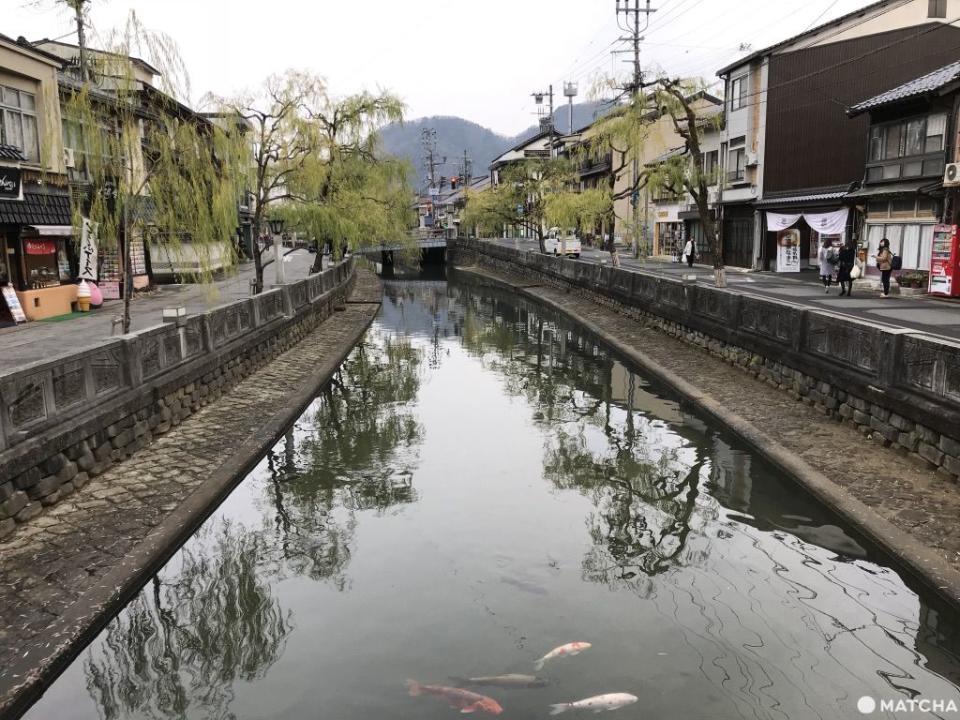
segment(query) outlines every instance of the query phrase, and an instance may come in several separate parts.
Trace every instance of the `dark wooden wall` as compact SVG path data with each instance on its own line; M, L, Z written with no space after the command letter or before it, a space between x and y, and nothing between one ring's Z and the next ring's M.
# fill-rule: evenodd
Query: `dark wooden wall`
M869 116L863 115L850 120L845 113L847 108L933 70L960 60L960 27L931 24L846 41L775 56L770 59L764 180L764 194L848 184L863 179L866 157Z

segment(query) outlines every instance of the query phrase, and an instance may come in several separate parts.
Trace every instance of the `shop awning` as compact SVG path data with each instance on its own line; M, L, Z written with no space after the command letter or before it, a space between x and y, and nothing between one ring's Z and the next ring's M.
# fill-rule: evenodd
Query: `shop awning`
M73 233L73 227L70 225L29 225L26 229L34 231L40 236L49 237L70 237Z
M918 181L877 185L868 185L847 195L847 197L852 199L899 195L902 194L916 194L922 190L931 191L939 189L940 181L932 182L928 179Z

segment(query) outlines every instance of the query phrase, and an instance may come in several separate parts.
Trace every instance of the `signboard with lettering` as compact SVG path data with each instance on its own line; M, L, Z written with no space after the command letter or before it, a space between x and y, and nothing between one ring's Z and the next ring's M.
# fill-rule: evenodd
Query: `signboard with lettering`
M98 234L99 224L83 217L82 224L82 231L79 258L79 278L95 282L98 278Z
M799 230L793 229L782 230L777 233L777 249L778 247L776 272L780 273L793 272L800 272L801 268L801 255L800 251L801 241L801 236Z
M57 253L57 243L53 240L25 239L23 242L25 253L29 255L51 255Z
M27 322L27 320L13 286L6 285L1 288L2 294L8 308L15 323Z
M7 199L19 199L21 194L21 172L19 168L5 167L0 167L0 198Z

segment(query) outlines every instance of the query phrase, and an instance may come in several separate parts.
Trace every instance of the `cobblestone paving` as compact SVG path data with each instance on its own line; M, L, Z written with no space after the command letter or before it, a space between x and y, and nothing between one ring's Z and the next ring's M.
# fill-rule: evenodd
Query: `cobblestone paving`
M378 279L367 273L359 273L354 291L344 311L335 313L302 341L241 382L213 404L208 405L126 461L116 465L0 543L0 690L18 681L5 675L12 659L43 645L43 633L51 621L84 596L124 556L202 483L221 463L239 450L244 439L263 425L266 408L279 407L286 396L296 390L325 358L341 353L360 327L365 327L378 306L360 303L380 300Z
M772 436L782 445L892 523L936 551L956 570L960 569L960 493L956 484L943 478L926 465L868 439L849 424L842 424L763 381L697 347L640 324L593 302L551 287L541 286L526 291L568 308L595 326L640 351L711 396L723 406Z

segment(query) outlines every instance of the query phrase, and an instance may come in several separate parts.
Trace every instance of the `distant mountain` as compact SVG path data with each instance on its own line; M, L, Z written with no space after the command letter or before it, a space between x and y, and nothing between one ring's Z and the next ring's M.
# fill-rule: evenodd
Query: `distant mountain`
M485 174L492 161L503 152L537 133L537 127L533 126L513 137L501 135L489 129L459 117L436 116L387 125L382 132L384 148L389 154L408 159L416 172L418 187L425 187L427 174L424 162L424 152L421 136L423 128L431 128L436 131L437 161L442 162L446 157L446 164L438 166L436 171L439 176L448 177L459 174L465 149L472 162L472 173L474 177ZM587 125L612 106L606 103L595 102L574 104L573 121L574 129ZM555 122L558 132L566 132L568 128L568 108L564 107L555 111Z

